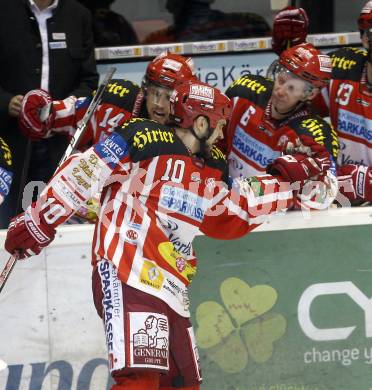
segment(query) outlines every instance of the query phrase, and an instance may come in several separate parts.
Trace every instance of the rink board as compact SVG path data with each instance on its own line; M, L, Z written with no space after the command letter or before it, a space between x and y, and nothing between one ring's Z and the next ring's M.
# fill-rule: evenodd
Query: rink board
M199 351L204 381L203 389L234 390L372 390L371 364L372 360L372 271L371 208L316 213L310 218L297 213L272 218L263 228L241 239L232 241L218 241L200 237L195 246L199 259L199 272L191 288L191 303L194 327L199 343ZM28 261L18 263L0 297L1 319L0 346L0 360L9 366L0 370L0 389L11 390L24 389L36 390L105 389L109 382L102 325L93 308L90 290L90 241L92 234L92 226L67 226L60 229L57 239L43 254ZM4 265L7 256L2 252L0 266Z

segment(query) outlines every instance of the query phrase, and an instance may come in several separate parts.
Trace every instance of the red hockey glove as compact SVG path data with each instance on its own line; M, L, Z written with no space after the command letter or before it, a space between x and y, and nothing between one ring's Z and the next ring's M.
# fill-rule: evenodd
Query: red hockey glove
M303 182L309 179L315 180L321 176L325 175L327 171L331 166L331 162L329 157L316 158L308 157L302 154L295 154L293 155L287 155L279 157L273 161L274 162L267 167L267 172L270 174L275 175L279 174L284 181L292 182Z
M282 156L278 158L271 164L267 168L267 172L271 174L275 174L279 173L285 181L293 182L298 181L304 181L308 179L317 179L326 174L328 169L331 167L331 157L325 146L321 145L316 142L309 136L305 135L301 135L293 142L288 142L283 148L285 153L289 153L289 155Z
M286 49L299 44L305 42L308 30L309 22L306 12L303 8L295 8L290 6L285 8L276 15L273 22L272 43L272 47L274 52L279 55Z
M55 113L53 109L52 98L46 91L39 89L28 91L28 93L23 97L21 112L18 118L18 122L21 132L27 137L35 140L47 137L49 134L55 118Z
M361 165L348 164L337 168L337 176L339 184L339 191L351 201L359 200L368 201L372 201L372 167L363 166Z
M31 205L24 213L20 214L12 219L9 225L5 243L5 249L12 254L18 252L20 260L40 253L42 249L51 243L55 236L55 229L51 226L45 223L43 217L37 214Z

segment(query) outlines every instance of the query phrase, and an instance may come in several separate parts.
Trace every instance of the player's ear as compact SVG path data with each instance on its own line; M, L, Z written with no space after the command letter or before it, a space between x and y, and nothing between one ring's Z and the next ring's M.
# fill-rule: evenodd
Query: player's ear
M193 127L195 132L198 136L202 137L208 134L209 125L206 117L200 115L194 120Z
M306 97L306 100L311 100L315 98L320 92L320 89L318 88L314 88L311 90L312 91L308 93Z

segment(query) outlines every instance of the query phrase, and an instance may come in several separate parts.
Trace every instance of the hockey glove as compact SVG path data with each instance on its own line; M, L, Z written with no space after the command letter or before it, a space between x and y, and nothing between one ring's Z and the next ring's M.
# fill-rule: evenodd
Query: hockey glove
M20 129L25 136L34 140L45 138L49 135L55 118L55 114L51 96L46 91L39 89L28 91L23 100L22 105L21 112L18 118L18 122Z
M279 173L285 181L294 182L298 181L301 182L311 178L312 179L317 179L325 175L331 166L331 157L325 146L321 145L316 142L309 136L305 135L301 135L293 142L288 142L284 147L284 152L290 154L278 158L271 164L267 168L267 172L271 174Z
M361 165L348 164L337 168L337 176L339 184L339 191L347 198L351 201L360 200L372 202L372 167L363 166Z
M279 55L288 48L299 44L305 42L308 30L309 23L306 11L302 8L295 8L290 6L285 8L276 15L273 22L272 43L272 47L274 52Z
M20 214L12 219L9 225L5 243L5 249L12 254L18 253L20 260L40 253L42 249L48 245L54 240L56 230L44 221L44 218L34 210L32 205L25 212Z
M282 156L274 160L267 168L267 172L272 175L280 175L283 180L291 183L296 182L303 182L309 179L315 180L321 176L325 175L327 171L331 166L331 162L329 157L316 158L308 157L302 154L295 154L293 155L288 155Z

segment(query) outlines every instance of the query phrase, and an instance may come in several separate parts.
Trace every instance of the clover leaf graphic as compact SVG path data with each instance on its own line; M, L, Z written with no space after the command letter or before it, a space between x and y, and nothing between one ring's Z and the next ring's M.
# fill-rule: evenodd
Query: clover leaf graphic
M224 371L228 373L238 373L246 367L250 358L257 363L264 363L272 356L274 349L274 343L284 335L287 323L285 318L280 314L266 314L275 304L277 300L277 291L270 286L266 285L258 285L251 287L244 281L238 278L231 277L224 280L220 287L220 294L224 306L214 301L205 301L197 307L196 314L197 327L196 335L199 347L205 350L208 357L213 361Z

